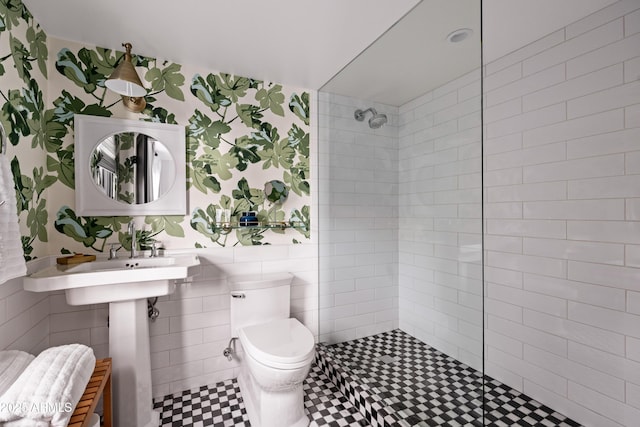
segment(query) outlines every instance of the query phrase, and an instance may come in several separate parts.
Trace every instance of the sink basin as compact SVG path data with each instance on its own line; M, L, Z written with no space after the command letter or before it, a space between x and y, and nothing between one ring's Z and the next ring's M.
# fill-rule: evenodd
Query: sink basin
M176 282L197 275L200 263L197 255L183 255L166 257L104 260L71 265L55 265L47 267L24 278L24 290L39 292L65 290L67 301L70 305L79 305L131 300L166 295L175 291Z
M24 278L23 285L26 291L41 292L65 290L67 302L71 305L109 303L109 354L112 359L114 425L121 427L158 427L160 414L152 409L152 392L147 298L170 294L175 290L176 282L184 282L199 272L200 261L197 255L179 255L166 257L104 260L72 265L52 265Z

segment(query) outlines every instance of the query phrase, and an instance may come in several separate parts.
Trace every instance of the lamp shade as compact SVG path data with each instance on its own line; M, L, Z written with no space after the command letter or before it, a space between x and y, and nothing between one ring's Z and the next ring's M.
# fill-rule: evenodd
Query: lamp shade
M140 97L145 96L147 92L143 85L131 61L131 44L129 43L124 44L126 50L124 59L116 68L111 75L105 82L105 86L109 89L121 95L132 97Z

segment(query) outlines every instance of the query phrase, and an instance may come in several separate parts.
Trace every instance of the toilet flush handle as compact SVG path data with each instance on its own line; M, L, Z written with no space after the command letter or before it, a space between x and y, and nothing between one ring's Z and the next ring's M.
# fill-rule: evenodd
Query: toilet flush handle
M232 292L231 294L232 298L239 299L245 299L246 297L246 295L244 293L240 292Z

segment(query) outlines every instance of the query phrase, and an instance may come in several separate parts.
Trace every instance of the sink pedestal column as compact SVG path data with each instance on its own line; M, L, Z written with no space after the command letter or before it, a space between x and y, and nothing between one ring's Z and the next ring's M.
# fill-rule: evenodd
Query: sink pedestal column
M160 414L152 409L152 391L148 320L146 299L129 300L109 303L109 353L112 358L113 404L114 426L123 427L158 427Z

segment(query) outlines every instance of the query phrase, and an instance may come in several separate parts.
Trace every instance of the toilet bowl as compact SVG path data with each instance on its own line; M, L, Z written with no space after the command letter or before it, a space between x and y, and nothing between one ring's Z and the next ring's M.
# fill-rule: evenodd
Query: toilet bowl
M303 391L303 381L308 375L315 352L313 334L295 319L283 319L244 328L239 331L239 339L245 354L239 378L239 384L252 425L259 427L283 426L300 427L307 426L309 421L304 412Z
M242 276L230 279L232 329L240 342L244 353L242 357L238 382L252 427L305 427L310 423L304 411L303 390L303 382L309 372L315 353L315 344L313 334L295 318L289 318L289 305L290 285L293 275L263 275L255 277Z

